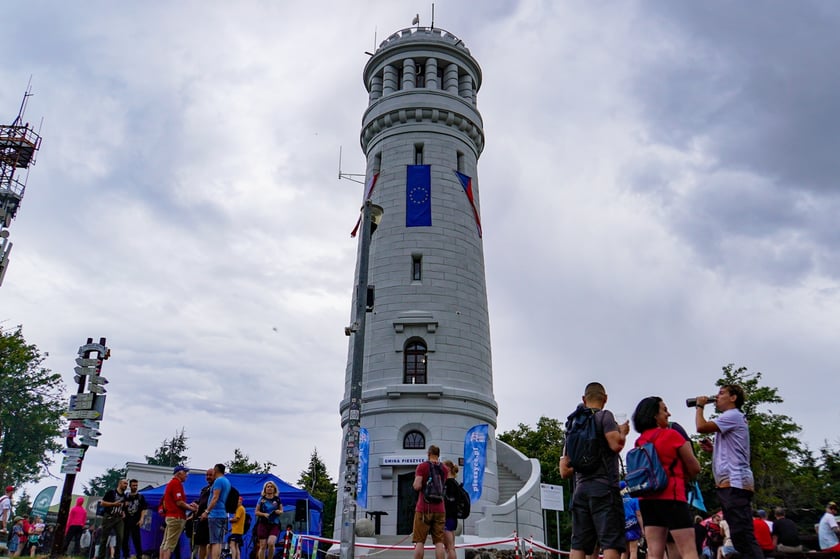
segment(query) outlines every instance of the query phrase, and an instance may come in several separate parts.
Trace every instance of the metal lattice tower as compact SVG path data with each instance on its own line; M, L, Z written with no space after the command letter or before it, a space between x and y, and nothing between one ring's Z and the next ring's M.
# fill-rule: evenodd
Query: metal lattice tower
M18 114L11 124L0 124L0 286L7 270L12 243L8 239L9 235L8 228L16 215L24 195L28 173L21 178L21 171L28 170L35 162L35 156L40 147L41 137L23 118L27 100L32 94L27 88Z

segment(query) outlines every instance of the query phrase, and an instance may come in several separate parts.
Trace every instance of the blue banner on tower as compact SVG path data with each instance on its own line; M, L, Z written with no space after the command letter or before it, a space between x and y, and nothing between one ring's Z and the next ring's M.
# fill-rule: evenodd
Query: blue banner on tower
M465 437L464 448L464 458L465 462L463 478L463 486L469 494L471 502L477 501L481 496L483 485L483 479L486 462L486 452L488 433L489 429L488 424L480 424L471 428L467 433Z
M356 501L358 506L365 509L367 508L368 471L369 457L369 434L366 428L360 428L359 439L359 452L357 486L357 494Z
M431 174L430 165L407 165L406 197L406 227L432 226L431 197Z

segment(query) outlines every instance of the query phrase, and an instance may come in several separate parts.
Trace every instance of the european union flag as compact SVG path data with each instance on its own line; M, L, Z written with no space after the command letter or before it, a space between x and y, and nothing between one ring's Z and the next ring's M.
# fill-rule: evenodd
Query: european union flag
M407 170L406 195L406 227L432 226L431 203L431 174L430 165L408 165Z

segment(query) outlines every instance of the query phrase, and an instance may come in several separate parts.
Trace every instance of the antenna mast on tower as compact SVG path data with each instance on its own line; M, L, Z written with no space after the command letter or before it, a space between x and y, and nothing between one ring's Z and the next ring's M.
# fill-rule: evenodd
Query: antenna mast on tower
M17 116L11 124L0 124L0 284L1 286L8 266L12 243L8 240L9 234L8 228L16 215L24 195L28 171L21 181L19 170L28 170L35 162L35 156L40 147L41 137L23 118L28 100L32 95L30 81L24 94Z

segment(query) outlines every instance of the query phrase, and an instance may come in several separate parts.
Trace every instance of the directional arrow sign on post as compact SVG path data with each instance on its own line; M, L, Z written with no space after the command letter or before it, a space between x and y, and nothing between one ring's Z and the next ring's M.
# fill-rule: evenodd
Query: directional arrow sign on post
M60 451L68 457L76 457L80 458L84 456L84 449L78 448L67 448Z
M96 375L98 370L96 367L79 367L74 367L74 372L78 375L82 376L91 375Z
M98 419L102 417L102 413L96 410L69 410L67 414L68 419Z
M85 419L80 422L82 427L89 429L93 429L98 430L100 427L100 421L96 420L89 419Z
M68 474L76 473L80 471L81 467L81 460L73 462L66 462L68 463L63 462L61 468L61 473Z
M93 438L97 437L101 435L100 431L94 429L84 428L80 428L78 431L78 437Z
M80 357L75 360L77 364L82 367L97 367L101 366L102 360L93 358L84 358Z
M98 446L98 439L85 437L79 438L79 442L84 445L90 446L94 446L94 447Z

